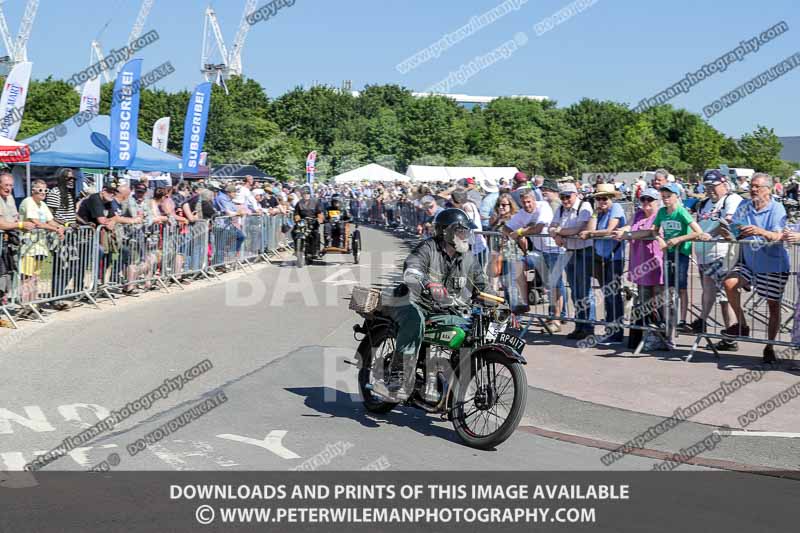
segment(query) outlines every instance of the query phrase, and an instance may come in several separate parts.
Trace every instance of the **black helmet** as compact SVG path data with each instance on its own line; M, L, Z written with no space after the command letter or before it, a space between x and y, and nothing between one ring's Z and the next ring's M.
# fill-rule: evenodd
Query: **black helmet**
M449 208L441 211L437 214L433 222L435 238L443 240L452 245L461 253L465 252L472 237L472 230L478 229L469 217L463 210L455 208ZM464 230L459 233L458 230Z

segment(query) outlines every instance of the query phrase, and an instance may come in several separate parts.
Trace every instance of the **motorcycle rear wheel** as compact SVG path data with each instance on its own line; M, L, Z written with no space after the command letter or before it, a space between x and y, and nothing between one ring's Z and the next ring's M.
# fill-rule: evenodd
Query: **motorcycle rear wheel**
M461 375L455 383L453 421L454 429L461 439L470 447L486 450L492 449L509 438L517 428L523 415L527 398L527 377L520 363L508 361L504 355L491 353L477 358L475 364L476 370L475 375ZM508 387L513 387L509 394Z
M370 336L364 339L360 346L360 352L362 363L358 373L358 380L359 388L365 408L372 413L381 414L387 413L396 407L396 403L384 401L381 397L375 395L366 387L370 382L374 358L384 363L383 369L384 375L388 374L390 361L395 348L395 338L387 328L372 331L371 336L372 344L370 345Z

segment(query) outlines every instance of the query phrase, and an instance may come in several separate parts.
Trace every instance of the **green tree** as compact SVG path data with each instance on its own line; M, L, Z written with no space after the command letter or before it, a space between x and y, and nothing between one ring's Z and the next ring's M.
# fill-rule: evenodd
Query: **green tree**
M759 125L752 133L744 134L738 143L740 149L746 166L762 172L774 173L780 167L780 153L783 147L779 139L772 129Z
M710 126L704 123L693 125L686 133L685 140L682 150L682 158L687 164L690 170L697 173L701 173L708 168L717 168L722 161L722 152L725 141L725 137Z
M633 171L657 167L661 163L664 156L664 146L655 135L651 122L642 116L637 122L624 128L613 136L610 160L615 171Z

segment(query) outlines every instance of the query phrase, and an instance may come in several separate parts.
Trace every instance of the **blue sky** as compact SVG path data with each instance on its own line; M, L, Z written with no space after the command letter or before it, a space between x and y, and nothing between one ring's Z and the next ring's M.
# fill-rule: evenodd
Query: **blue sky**
M449 48L438 57L402 75L396 68L398 63L469 22L470 18L501 4L503 0L296 0L296 4L251 27L243 54L244 74L260 82L272 98L297 85L309 86L313 81L337 85L349 79L357 89L368 83L398 83L421 92L478 56L486 54L523 31L528 38L527 43L450 91L475 95L533 94L550 96L563 106L585 97L637 104L642 98L654 95L693 71L782 20L789 24L789 31L673 100L672 104L702 114L703 107L800 49L800 10L795 0L674 0L668 1L602 0L538 37L533 26L571 2L563 0L516 0L519 8ZM90 41L98 35L106 50L123 46L139 8L139 0L42 0L28 48L35 78L66 78L88 65ZM201 81L199 70L205 0L156 0L145 30L157 29L161 39L139 53L146 71L169 59L177 71L159 84L169 90L188 88ZM800 67L711 118L710 123L727 134L737 136L762 124L774 128L778 136L800 135L800 114L797 103ZM232 43L245 0L219 0L214 3L227 45ZM12 32L16 33L26 0L7 0L3 7Z

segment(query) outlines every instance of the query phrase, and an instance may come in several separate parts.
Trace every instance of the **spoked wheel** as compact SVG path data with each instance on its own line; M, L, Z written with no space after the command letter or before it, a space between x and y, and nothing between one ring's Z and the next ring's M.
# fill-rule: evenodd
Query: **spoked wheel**
M460 376L456 383L453 423L456 432L465 443L472 447L480 449L491 449L503 442L511 436L519 424L523 415L527 396L527 378L520 363L507 361L503 355L489 353L476 358L474 362L474 371L467 375Z
M375 413L386 413L392 410L397 404L392 402L387 402L365 387L371 382L370 378L374 370L376 380L388 375L392 356L395 350L395 339L391 334L389 330L385 329L373 331L371 335L372 341L372 346L370 346L369 337L365 338L360 347L360 353L363 364L358 373L358 382L364 405L368 411Z
M361 241L360 232L357 230L355 230L352 235L352 253L355 264L359 264L361 247Z

